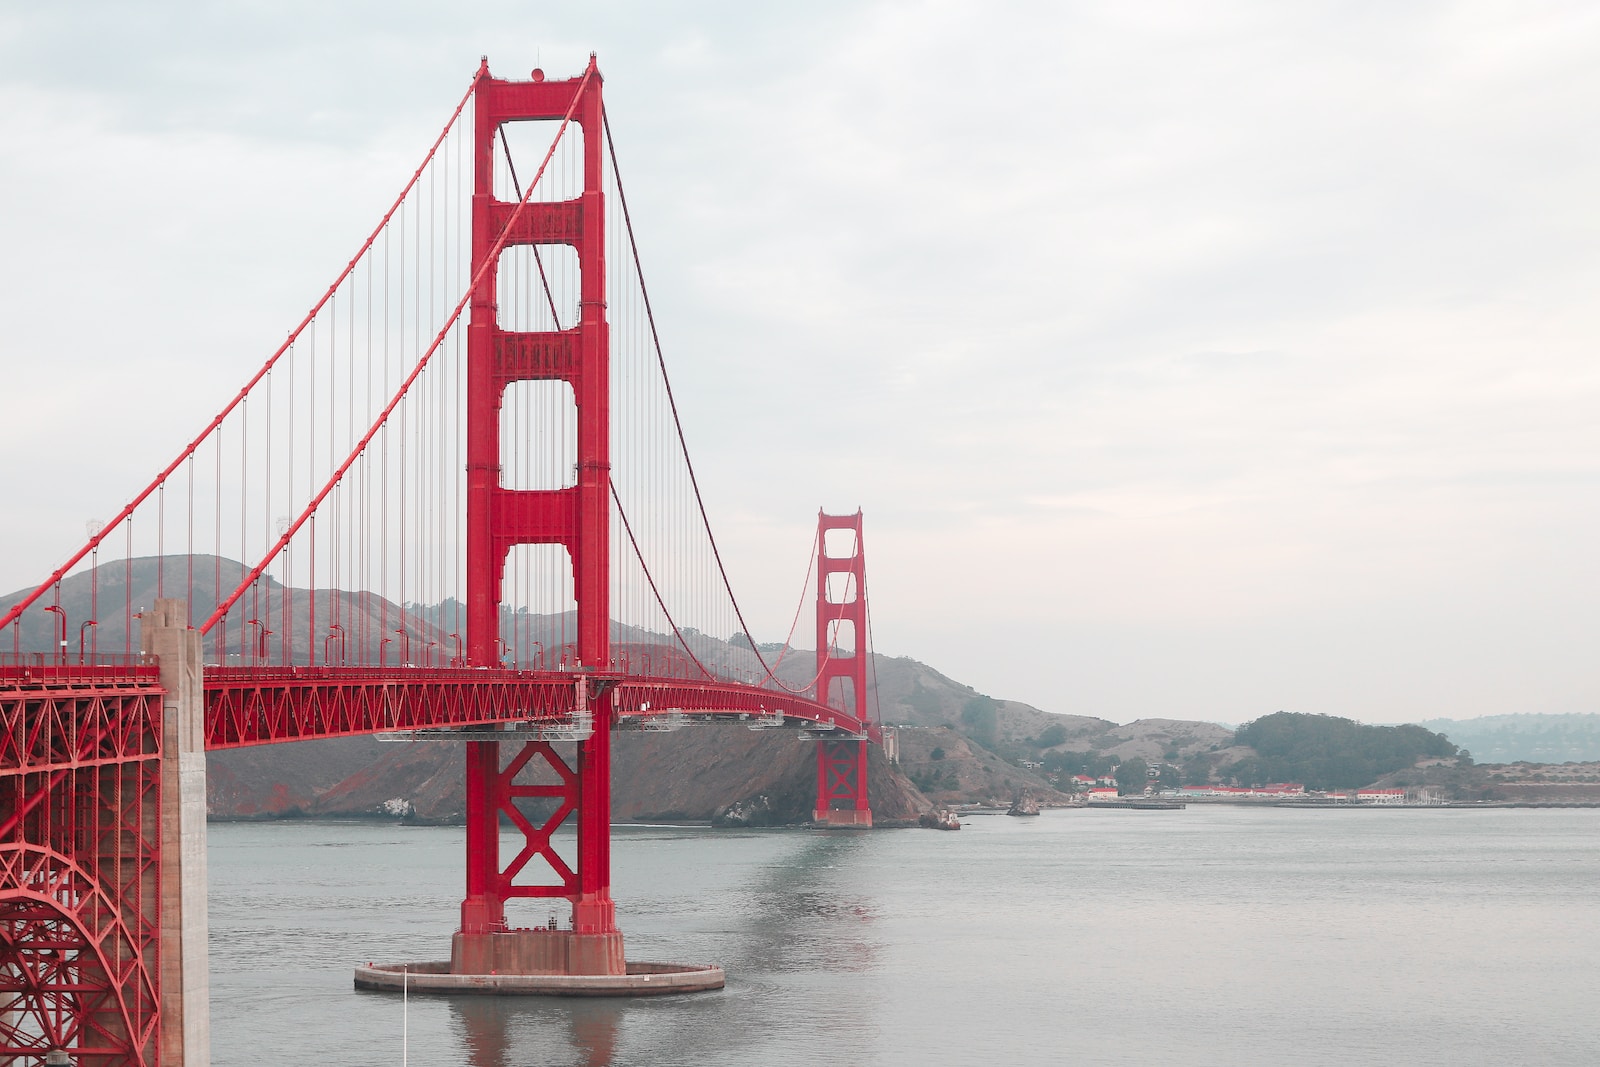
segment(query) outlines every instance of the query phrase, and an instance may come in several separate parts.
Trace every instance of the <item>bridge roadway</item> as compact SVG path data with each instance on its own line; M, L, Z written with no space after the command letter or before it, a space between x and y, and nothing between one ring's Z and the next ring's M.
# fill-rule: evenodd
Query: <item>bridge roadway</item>
M148 656L79 664L31 654L0 656L0 921L14 936L3 955L17 973L0 984L0 1057L69 1048L78 1055L154 1064L158 1024L197 1047L205 1044L205 968L187 957L204 951L204 888L189 899L183 886L203 883L204 774L190 782L186 743L180 717L161 712L189 683ZM729 681L605 672L406 667L351 668L270 667L202 668L204 747L212 749L369 733L423 731L477 741L498 732L515 741L560 729L607 705L622 728L663 729L684 721L745 721L751 726L826 727L822 738L878 737L878 729L848 713L793 694ZM186 882L173 876L194 844L180 820L196 812L201 863ZM67 943L79 948L72 967L61 968L52 953ZM711 968L681 968L701 989ZM115 847L81 849L84 832ZM652 982L652 993L672 990L642 963ZM191 652L198 658L199 637L189 630ZM633 976L619 971L607 981L628 983ZM570 983L599 982L584 972Z
M554 726L575 720L607 693L619 725L664 729L683 721L722 719L769 725L807 725L844 738L851 735L879 742L878 727L851 713L791 693L736 682L591 671L530 671L490 668L260 666L256 667L206 667L204 673L206 748L213 749L364 734L453 728L494 727L520 723Z

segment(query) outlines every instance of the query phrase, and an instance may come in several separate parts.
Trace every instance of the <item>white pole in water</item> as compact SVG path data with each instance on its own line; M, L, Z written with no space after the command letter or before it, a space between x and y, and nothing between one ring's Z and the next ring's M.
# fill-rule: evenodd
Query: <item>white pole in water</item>
M403 1002L403 1032L402 1063L403 1067L408 1067L408 967L404 967L402 975Z

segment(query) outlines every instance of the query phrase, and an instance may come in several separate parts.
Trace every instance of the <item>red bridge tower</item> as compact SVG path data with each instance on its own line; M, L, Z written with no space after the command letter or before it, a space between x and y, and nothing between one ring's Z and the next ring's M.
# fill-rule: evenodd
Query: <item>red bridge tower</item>
M867 703L867 629L862 536L862 514L860 510L852 515L834 516L819 512L817 575L818 702L852 712L864 724L869 718ZM872 826L868 795L868 738L864 736L837 739L820 738L817 747L818 790L814 821L834 825ZM830 547L840 550L830 555Z
M475 95L475 187L472 205L474 289L468 333L467 410L467 660L473 667L499 666L501 582L510 549L518 544L564 545L572 563L577 611L579 671L605 671L609 663L609 344L605 284L601 77L592 57L585 75L571 80L513 82L493 78L481 67ZM452 955L452 972L551 970L575 974L624 974L623 948L610 893L609 847L610 693L585 678L577 682L576 707L592 715L593 733L580 743L574 767L544 740L527 740L503 767L500 741L469 741L467 757L467 889ZM501 485L501 405L508 384L533 380L565 382L572 390L577 412L577 481L569 488L534 491L511 490ZM583 190L575 201L510 203L495 198L493 180L497 133L505 122L543 119L575 122L583 134ZM573 328L544 332L512 332L500 326L496 288L498 263L485 265L490 256L515 245L564 245L574 248L581 277L579 322ZM515 897L565 897L572 905L571 932L508 931L504 903ZM571 816L576 820L578 847L575 871L554 850L550 835ZM499 822L502 815L521 829L527 843L507 864L499 855ZM556 799L555 813L536 827L513 803L520 796ZM555 880L528 885L516 879L536 859L547 864ZM531 763L558 784L518 785L515 778Z

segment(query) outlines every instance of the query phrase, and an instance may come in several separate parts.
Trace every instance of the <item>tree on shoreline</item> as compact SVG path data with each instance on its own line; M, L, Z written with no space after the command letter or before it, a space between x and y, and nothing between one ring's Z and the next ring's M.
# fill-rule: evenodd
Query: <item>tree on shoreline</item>
M1238 761L1221 771L1246 785L1294 781L1316 790L1356 788L1429 757L1446 758L1458 755L1458 748L1444 736L1414 725L1374 726L1332 716L1279 712L1246 724L1237 730L1235 743L1253 748L1257 755Z

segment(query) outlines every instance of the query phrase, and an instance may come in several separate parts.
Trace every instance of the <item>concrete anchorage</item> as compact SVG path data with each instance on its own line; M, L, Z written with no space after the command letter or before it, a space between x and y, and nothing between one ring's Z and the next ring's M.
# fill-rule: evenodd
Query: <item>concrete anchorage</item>
M188 626L185 601L161 598L141 618L141 651L159 661L160 682L166 693L163 704L160 917L160 1061L163 1067L210 1067L206 820L206 771L201 634Z

